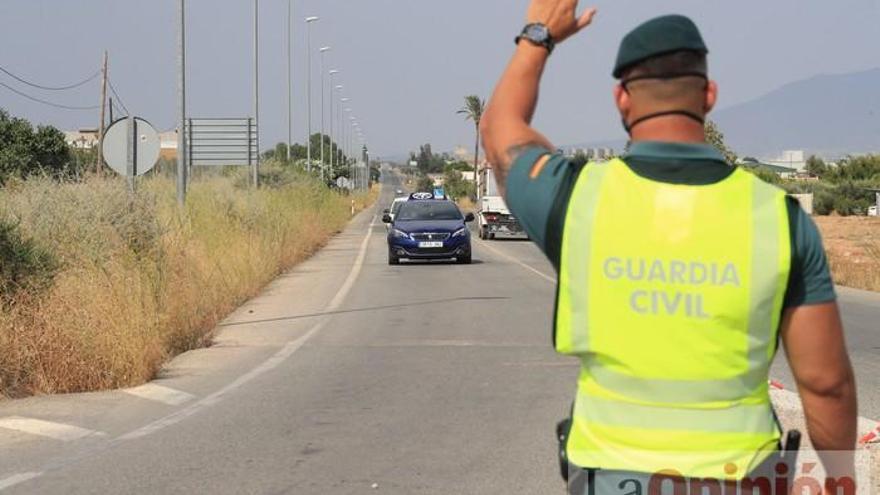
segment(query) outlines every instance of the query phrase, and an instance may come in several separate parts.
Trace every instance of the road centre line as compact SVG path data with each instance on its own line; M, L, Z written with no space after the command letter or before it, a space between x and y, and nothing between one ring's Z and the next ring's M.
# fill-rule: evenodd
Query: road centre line
M85 438L91 436L102 436L106 435L105 433L91 430L71 425L37 419L12 416L10 417L0 418L0 428L33 435L41 436L65 442Z
M0 490L4 490L18 484L23 483L38 477L42 475L42 472L27 472L25 473L18 473L3 479L0 479Z
M162 403L173 406L178 406L195 399L195 396L186 392L163 386L153 383L148 383L140 386L123 390L124 393L140 398Z
M178 423L202 410L219 402L227 395L247 383L277 367L297 351L318 332L326 326L331 318L327 317L313 327L301 337L288 343L272 356L250 371L219 390L199 400L184 408L142 427L122 435L116 439L122 441L141 438ZM374 214L360 247L358 256L347 278L323 312L332 312L339 308L347 295L353 287L364 266L367 251L376 219Z

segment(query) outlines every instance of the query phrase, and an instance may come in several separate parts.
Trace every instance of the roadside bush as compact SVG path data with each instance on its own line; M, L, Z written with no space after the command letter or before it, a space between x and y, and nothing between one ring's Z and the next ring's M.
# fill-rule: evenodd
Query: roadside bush
M814 193L814 205L813 203L814 214L819 215L830 215L834 210L835 202L835 198L832 192L827 188L818 188Z
M247 171L226 173L204 174L192 183L185 212L176 203L174 180L158 174L141 181L133 197L121 178L91 176L79 183L60 183L41 176L0 188L0 210L21 222L15 229L0 229L0 253L4 279L17 280L12 286L24 285L20 274L46 273L36 278L42 296L37 299L15 295L0 316L0 396L89 391L137 385L151 379L169 357L209 343L215 324L285 270L314 253L349 221L352 201L358 209L375 198L374 194L345 197L313 181L279 174L278 186L256 189L246 186ZM7 256L18 262L7 265ZM277 174L267 166L266 174ZM2 250L3 241L12 246Z
M449 196L455 199L462 198L469 198L476 195L476 187L474 182L464 180L460 171L449 166L444 173L444 184L446 192Z
M31 239L25 238L18 227L18 224L6 219L0 219L0 306L6 307L19 295L23 293L33 295L41 293L50 286L57 270L58 263L52 254L38 245Z
M74 160L63 134L58 129L48 126L39 126L35 129L27 120L10 116L5 110L0 109L0 184L14 177L24 178L33 175L42 174L54 177L70 176L78 173L77 167L78 161Z
M421 176L418 180L416 187L417 191L428 192L433 191L434 185L434 180L427 176Z

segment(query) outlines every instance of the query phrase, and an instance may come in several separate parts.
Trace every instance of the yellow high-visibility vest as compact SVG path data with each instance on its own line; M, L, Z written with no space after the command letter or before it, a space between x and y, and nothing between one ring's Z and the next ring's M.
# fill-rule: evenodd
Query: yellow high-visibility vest
M739 168L722 181L707 185L685 185L656 182L637 175L620 159L608 163L588 165L580 175L569 204L563 233L554 341L558 352L580 357L582 366L566 450L570 462L576 466L653 473L671 469L685 476L742 477L777 449L780 432L769 398L768 373L775 352L785 292L790 270L791 251L785 193Z

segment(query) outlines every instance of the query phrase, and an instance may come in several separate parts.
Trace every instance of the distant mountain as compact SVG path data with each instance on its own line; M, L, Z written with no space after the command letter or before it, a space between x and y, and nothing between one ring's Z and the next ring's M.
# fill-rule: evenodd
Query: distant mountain
M821 155L836 156L847 153L880 152L880 68L861 72L837 75L821 75L785 85L759 98L714 112L711 116L725 135L726 142L741 156L771 157L789 149L801 149ZM620 151L626 142L622 140L606 140L564 147L610 147Z
M727 143L741 155L771 155L787 149L804 149L810 152L830 155L861 152L880 151L880 68L867 71L840 75L822 75L788 84L757 99L718 111L712 117L724 133Z

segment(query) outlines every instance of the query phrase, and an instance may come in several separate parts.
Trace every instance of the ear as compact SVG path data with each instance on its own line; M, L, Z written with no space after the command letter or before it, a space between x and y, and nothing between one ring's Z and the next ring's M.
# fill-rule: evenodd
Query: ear
M631 101L629 93L624 88L621 84L617 84L614 88L613 93L616 105L623 119L626 120L631 112Z
M718 94L718 86L716 82L712 80L710 80L707 85L706 96L705 94L704 113L709 114L714 108L717 102Z

